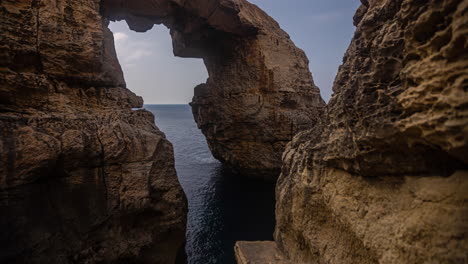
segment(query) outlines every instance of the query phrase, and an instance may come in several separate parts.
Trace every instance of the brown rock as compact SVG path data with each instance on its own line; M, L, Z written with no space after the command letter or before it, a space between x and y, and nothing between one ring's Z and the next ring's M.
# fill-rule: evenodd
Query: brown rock
M308 61L303 51L297 48L275 21L256 6L244 0L236 1L208 1L204 0L190 1L164 0L159 1L139 0L104 0L104 14L111 20L125 19L131 28L137 31L149 30L155 24L162 23L171 29L175 56L203 58L209 74L207 82L196 87L191 105L195 120L206 137L211 150L215 157L224 163L241 171L250 176L276 180L281 164L281 156L286 145L297 132L313 127L317 121L325 104L321 98L318 89L314 84L308 68Z
M225 163L254 175L274 179L280 166L280 157L286 144L296 132L313 126L321 113L324 103L312 81L304 53L296 47L276 22L255 6L245 1L114 0L96 1L91 0L59 1L6 0L1 2L0 83L0 155L1 223L2 228L0 261L28 262L101 262L124 261L173 263L184 240L186 201L175 174L172 147L155 125L153 115L143 110L131 111L142 106L142 100L127 89L114 49L112 34L107 28L107 19L116 20L125 19L135 31L145 31L162 22L171 29L175 55L203 58L210 74L208 82L197 87L193 104L195 119L204 133L215 156Z
M236 259L238 264L292 264L292 262L288 261L284 256L278 249L274 241L237 241L234 248Z
M154 124L153 114L143 110L132 111L131 107L142 107L142 100L127 89L115 53L112 36L99 12L99 1L60 1L6 0L0 2L0 225L0 263L90 263L103 262L174 263L185 240L186 200L176 176L172 146Z
M297 135L284 152L282 173L277 186L277 223L275 238L280 248L294 261L327 263L461 263L467 260L468 237L467 171L468 141L468 99L467 90L468 66L467 47L468 18L466 14L468 1L457 0L431 1L401 0L363 1L354 18L357 29L334 83L334 94L327 108L325 116L315 128Z

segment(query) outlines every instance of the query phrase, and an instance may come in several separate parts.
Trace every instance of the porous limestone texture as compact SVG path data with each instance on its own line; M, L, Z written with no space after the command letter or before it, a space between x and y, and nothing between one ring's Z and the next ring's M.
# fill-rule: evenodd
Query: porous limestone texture
M0 263L175 263L185 241L186 211L186 200L176 176L172 146L154 124L154 115L144 110L131 110L142 107L142 99L127 89L115 53L112 33L107 29L106 20L100 14L100 2L92 0L1 0L0 5L0 245Z
M283 156L282 172L277 184L277 195L275 239L279 247L292 261L318 263L466 263L468 259L468 97L468 0L363 0L353 20L357 28L334 83L334 93L323 118L315 128L298 134L288 146Z
M195 120L207 139L210 148L214 156L221 161L248 176L274 180L278 177L281 165L281 156L287 143L300 131L312 128L320 117L325 105L308 69L308 60L302 50L296 47L289 37L274 20L256 6L244 0L222 0L218 1L198 0L187 1L177 0L104 0L103 13L112 20L126 20L132 30L145 31L157 24L163 24L170 28L175 56L186 57L203 58L209 77L206 83L198 85L191 104Z

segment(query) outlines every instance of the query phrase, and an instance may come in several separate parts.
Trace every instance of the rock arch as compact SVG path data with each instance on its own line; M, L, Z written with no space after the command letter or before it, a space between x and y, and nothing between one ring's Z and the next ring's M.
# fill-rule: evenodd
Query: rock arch
M171 28L176 56L203 57L210 75L207 83L197 87L192 104L197 122L205 134L216 157L233 166L260 175L268 175L279 170L281 152L294 133L314 124L324 104L307 68L307 59L273 20L255 6L245 1L113 1L83 0L2 0L0 4L0 184L0 262L32 263L125 262L174 263L184 242L186 215L186 200L175 173L172 146L154 124L154 117L148 111L131 109L142 107L142 99L127 89L115 52L112 33L106 28L109 19L126 19L133 30L144 31L159 22Z
M319 90L314 84L308 68L308 61L303 51L296 47L289 37L273 19L256 6L246 1L186 1L170 0L148 1L104 0L101 8L103 16L111 20L126 20L131 29L137 31L145 31L152 28L154 24L163 24L169 28L173 41L174 55L182 57L203 58L209 74L207 82L196 87L195 94L191 103L195 120L206 137L211 150L216 158L248 175L272 179L278 176L281 165L281 156L287 143L300 131L315 126L325 104L321 98Z

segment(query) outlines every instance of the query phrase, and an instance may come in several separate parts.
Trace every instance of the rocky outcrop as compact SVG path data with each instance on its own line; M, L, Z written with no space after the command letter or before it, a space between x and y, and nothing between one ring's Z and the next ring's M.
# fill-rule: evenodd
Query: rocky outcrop
M468 96L467 92L468 66L467 40L468 32L467 1L460 0L428 1L406 0L363 0L354 18L357 29L334 83L334 94L326 110L325 116L314 129L298 134L288 146L283 156L283 169L277 185L277 223L275 238L279 247L292 261L310 263L459 263L467 261L468 235L468 160Z
M131 110L142 106L142 100L126 88L114 48L112 33L107 29L106 21L100 14L99 1L86 0L64 1L5 0L0 2L0 225L0 263L94 263L103 262L174 263L185 240L186 200L176 176L172 147L155 125L152 114L144 110Z
M175 56L203 58L209 74L207 82L196 87L194 96L191 104L195 120L206 137L212 153L217 159L249 176L276 179L281 166L281 156L286 145L296 133L314 126L320 116L325 104L321 98L318 89L314 84L308 68L308 61L303 51L297 48L276 22L256 6L244 0L207 1L203 0L190 1L170 0L153 1L147 0L104 0L103 12L111 20L126 20L132 30L146 31L156 24L162 23L171 29Z

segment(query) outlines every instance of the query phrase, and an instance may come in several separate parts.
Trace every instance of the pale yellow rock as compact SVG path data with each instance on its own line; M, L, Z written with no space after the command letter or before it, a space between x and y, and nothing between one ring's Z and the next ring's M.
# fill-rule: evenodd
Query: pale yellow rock
M288 261L284 256L278 249L275 242L271 241L237 241L234 248L236 259L238 264L293 264L293 262ZM299 264L307 264L305 263L296 263Z
M468 68L467 38L468 26L466 13L468 0L419 1L413 0L363 0L354 18L357 28L334 83L334 94L327 107L325 116L315 128L298 134L288 146L283 156L283 169L277 184L276 224L275 239L278 246L292 261L313 261L330 264L376 263L389 264L414 263L465 263L468 259L468 161L468 92L467 88Z

